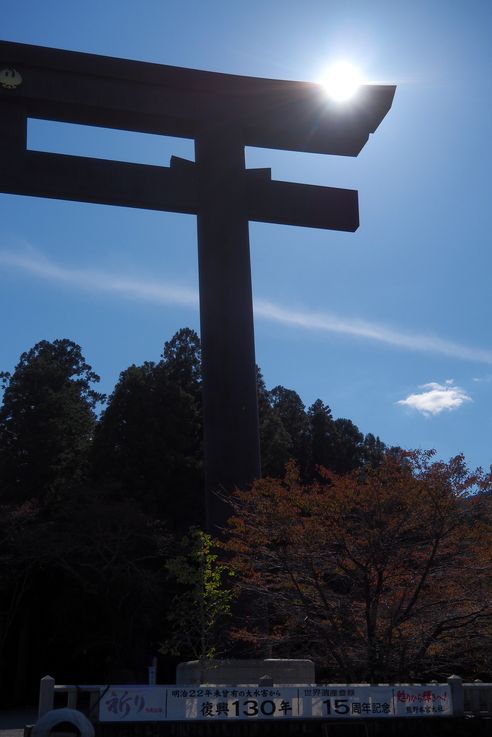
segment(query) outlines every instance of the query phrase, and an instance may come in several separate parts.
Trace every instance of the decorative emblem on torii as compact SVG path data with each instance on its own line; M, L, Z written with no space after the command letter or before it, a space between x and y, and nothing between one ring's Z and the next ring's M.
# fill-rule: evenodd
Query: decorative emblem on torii
M197 215L204 416L204 452L207 528L215 533L227 516L227 507L214 492L245 486L260 476L260 460L248 224L249 220L355 232L359 224L357 191L271 180L270 169L245 169L244 147L251 146L356 157L391 107L395 86L363 85L353 100L342 105L331 102L318 84L245 77L146 63L0 41L0 69L3 75L0 87L0 192L193 214ZM26 150L28 117L195 139L196 162L171 157L170 168Z

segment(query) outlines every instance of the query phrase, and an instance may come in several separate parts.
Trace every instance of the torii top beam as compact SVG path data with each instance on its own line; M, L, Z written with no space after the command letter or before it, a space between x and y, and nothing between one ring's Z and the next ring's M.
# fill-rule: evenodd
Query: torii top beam
M395 86L363 85L353 100L341 105L329 100L322 87L315 83L265 79L195 70L21 44L2 41L0 45L0 61L19 70L24 81L15 94L27 104L27 113L31 117L124 129L173 136L197 138L204 128L226 123L240 131L243 145L326 154L357 156L390 108L395 90Z

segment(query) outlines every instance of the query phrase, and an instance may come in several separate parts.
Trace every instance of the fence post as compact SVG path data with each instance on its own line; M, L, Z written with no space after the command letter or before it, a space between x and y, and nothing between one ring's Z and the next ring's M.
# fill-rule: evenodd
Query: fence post
M54 703L54 699L55 679L47 674L45 677L41 678L40 682L38 716L41 717L49 711L53 709Z
M462 679L457 675L451 675L447 680L448 685L450 686L452 702L453 716L456 717L463 717L465 712L464 709L464 692Z
M89 719L92 721L96 721L98 718L98 711L100 699L99 691L91 691L89 698Z
M77 709L78 693L78 689L76 686L68 689L67 694L67 707L73 709Z

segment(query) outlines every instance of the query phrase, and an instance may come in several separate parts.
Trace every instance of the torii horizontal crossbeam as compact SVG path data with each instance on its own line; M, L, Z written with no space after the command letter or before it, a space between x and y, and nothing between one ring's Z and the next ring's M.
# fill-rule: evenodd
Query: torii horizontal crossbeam
M197 215L201 206L195 167L185 169L154 166L32 151L27 151L16 159L9 155L11 165L0 170L0 191L7 193L139 208ZM245 170L246 207L248 220L345 231L355 231L359 225L357 191L351 190L277 181L255 175L255 170Z

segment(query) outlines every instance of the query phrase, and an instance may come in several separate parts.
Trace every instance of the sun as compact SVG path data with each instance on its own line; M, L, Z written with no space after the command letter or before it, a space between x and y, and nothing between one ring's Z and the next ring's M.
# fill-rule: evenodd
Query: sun
M361 71L352 63L345 61L339 61L329 66L321 76L320 83L325 89L329 97L338 102L343 102L348 100L353 97L363 82Z

